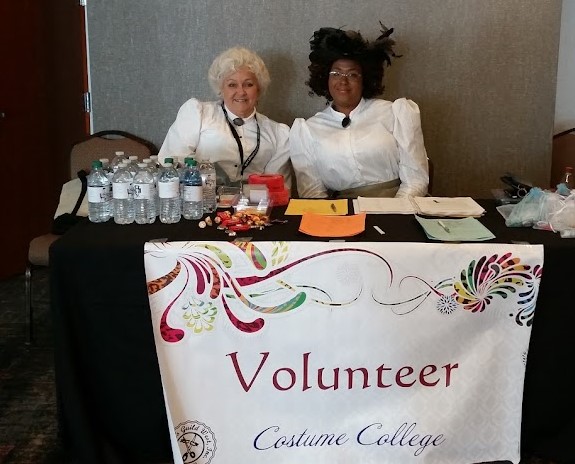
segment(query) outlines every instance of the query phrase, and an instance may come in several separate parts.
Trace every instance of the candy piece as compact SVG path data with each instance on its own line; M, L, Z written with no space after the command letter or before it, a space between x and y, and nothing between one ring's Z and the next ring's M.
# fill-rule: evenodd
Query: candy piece
M205 220L205 222L208 226L212 226L213 225L212 218L209 216L207 216Z
M201 228L205 228L207 224L206 223L206 222L202 220L202 222L201 220L198 224L198 226Z
M235 224L237 225L232 225L228 227L230 230L235 231L243 231L250 230L250 225L246 224Z

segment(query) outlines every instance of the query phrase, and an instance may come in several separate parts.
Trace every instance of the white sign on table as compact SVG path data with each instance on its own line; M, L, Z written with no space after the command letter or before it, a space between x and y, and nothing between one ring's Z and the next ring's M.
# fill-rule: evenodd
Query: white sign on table
M145 244L145 266L152 320L176 463L324 463L353 462L385 464L414 462L453 464L501 460L519 462L523 382L531 329L543 263L543 246L491 244L260 242L170 242Z

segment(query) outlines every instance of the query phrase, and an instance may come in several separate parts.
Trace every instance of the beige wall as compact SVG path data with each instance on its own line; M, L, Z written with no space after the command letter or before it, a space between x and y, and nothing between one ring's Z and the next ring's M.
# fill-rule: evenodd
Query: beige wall
M553 131L561 7L561 0L386 0L345 1L327 0L244 0L240 2L225 0L108 0L104 2L87 2L94 131L113 128L129 130L160 145L180 105L192 95L204 100L213 98L206 79L207 70L214 56L227 47L238 44L253 48L265 58L272 75L272 86L257 109L273 118L290 124L295 117L307 117L324 107L322 99L308 96L306 86L309 40L314 30L325 25L359 30L370 39L378 34L378 19L394 29L398 52L404 55L388 69L386 99L408 96L420 105L427 150L435 165L434 193L441 195L467 195L489 198L491 188L500 187L499 177L508 170L539 185L547 185L550 166L551 135Z

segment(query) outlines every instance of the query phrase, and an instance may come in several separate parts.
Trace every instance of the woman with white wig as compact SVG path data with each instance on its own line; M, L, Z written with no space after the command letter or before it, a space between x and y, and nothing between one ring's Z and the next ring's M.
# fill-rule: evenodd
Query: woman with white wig
M181 160L190 155L200 159L208 159L215 164L219 175L226 178L225 183L234 184L246 179L251 174L267 174L278 173L283 175L287 190L291 187L291 171L288 140L289 134L289 126L274 121L257 111L256 107L259 97L264 94L270 82L269 73L263 61L254 51L241 47L234 47L225 51L215 58L208 72L209 83L220 100L204 102L191 98L180 107L176 119L169 129L159 153L159 159L162 164L167 157L177 158Z

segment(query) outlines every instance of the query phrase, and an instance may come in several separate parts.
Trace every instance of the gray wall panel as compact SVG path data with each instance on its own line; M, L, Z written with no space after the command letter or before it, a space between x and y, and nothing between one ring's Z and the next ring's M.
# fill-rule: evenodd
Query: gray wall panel
M245 45L259 52L270 69L273 84L258 106L260 112L290 125L295 117L308 117L325 106L323 99L308 96L306 86L309 40L314 30L324 25L358 29L368 38L375 38L378 33L378 18L395 30L394 35L401 58L386 70L386 98L391 100L405 95L420 105L427 150L435 165L434 193L444 195L467 195L489 197L491 188L501 186L499 175L508 170L547 187L553 126L561 9L561 0L373 0L361 1L245 0L241 2L217 0L90 0L88 4L88 18L94 131L116 128L132 131L160 145L181 104L188 98L214 99L206 77L211 60L220 52L233 45Z

